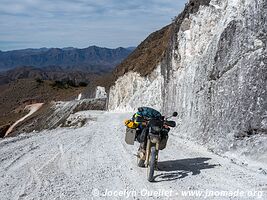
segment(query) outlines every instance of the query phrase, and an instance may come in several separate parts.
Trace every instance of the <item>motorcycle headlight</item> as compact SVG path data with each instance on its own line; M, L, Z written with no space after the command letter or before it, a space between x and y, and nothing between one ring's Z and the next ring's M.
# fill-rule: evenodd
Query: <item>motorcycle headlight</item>
M161 131L161 127L157 126L153 126L152 129L153 132L160 132Z
M154 143L158 143L159 141L159 137L150 137L151 142Z

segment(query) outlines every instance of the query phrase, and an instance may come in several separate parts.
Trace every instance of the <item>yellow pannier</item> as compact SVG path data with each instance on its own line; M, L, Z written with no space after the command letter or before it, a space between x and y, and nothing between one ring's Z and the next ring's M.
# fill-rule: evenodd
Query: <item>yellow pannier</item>
M138 127L138 123L135 122L131 120L125 120L125 122L124 122L126 127L130 128L131 129L136 129Z

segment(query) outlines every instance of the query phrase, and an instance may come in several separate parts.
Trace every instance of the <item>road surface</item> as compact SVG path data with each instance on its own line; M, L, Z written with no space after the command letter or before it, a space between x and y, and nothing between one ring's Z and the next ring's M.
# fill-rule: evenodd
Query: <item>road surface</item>
M135 154L137 147L127 145L124 141L124 131L123 120L130 117L131 113L113 113L97 111L80 112L90 119L85 126L77 129L71 128L60 128L39 133L24 134L14 138L7 138L0 140L0 199L8 200L25 199L68 199L72 200L81 199L87 200L92 199L266 199L267 185L267 176L251 170L245 167L234 164L230 160L223 158L208 151L203 147L181 139L171 133L169 139L167 148L159 153L159 169L156 173L155 183L149 183L146 179L146 169L137 167Z

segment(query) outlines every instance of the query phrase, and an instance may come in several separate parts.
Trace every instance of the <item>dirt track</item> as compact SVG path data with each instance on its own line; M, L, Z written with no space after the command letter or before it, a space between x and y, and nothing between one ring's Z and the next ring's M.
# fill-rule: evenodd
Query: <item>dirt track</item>
M60 128L49 131L44 131L40 133L26 134L13 138L7 138L0 141L0 170L1 182L0 199L96 199L205 199L214 199L212 192L233 191L243 191L246 196L239 197L219 196L215 199L257 199L256 197L266 198L267 176L235 164L229 160L208 152L205 148L174 136L170 133L168 147L159 154L159 166L160 170L156 172L156 178L154 183L149 183L146 179L146 169L137 167L135 155L137 147L127 145L124 141L124 131L123 120L132 115L128 113L106 113L97 111L82 112L92 119L84 127L76 129L68 128ZM257 193L253 196L250 196L249 191L266 191ZM118 196L120 191L122 196Z

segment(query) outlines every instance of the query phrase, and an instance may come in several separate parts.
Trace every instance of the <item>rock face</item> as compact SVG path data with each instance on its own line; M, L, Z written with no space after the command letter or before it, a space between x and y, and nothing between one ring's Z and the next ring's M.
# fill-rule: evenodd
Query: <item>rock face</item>
M95 98L98 99L103 99L107 98L107 94L104 87L98 86L97 85Z
M267 38L267 2L263 0L203 0L195 1L191 0L183 11L172 24L172 33L166 55L149 75L142 77L136 72L129 72L119 78L110 90L109 99L109 109L134 109L141 105L157 107L165 114L174 111L180 113L178 118L179 124L175 132L182 137L190 138L206 145L211 149L219 153L234 151L246 156L253 155L253 159L267 163L267 113L266 94L267 78L267 52L266 48Z
M118 110L116 109L127 111L133 110L139 107L144 105L151 106L157 109L161 110L163 105L162 96L161 90L162 92L163 76L160 71L161 67L160 64L156 70L149 75L145 77L140 76L137 72L130 72L125 75L121 77L117 80L115 85L111 87L109 95L109 104L108 108L111 110Z

